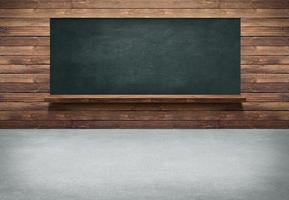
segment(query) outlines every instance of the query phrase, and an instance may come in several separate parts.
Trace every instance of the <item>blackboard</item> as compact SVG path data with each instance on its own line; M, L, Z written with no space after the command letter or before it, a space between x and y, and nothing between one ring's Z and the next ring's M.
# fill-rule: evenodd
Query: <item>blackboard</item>
M149 18L123 18L71 19L61 19L55 18L50 20L51 36L51 47L50 90L51 94L240 94L240 19L189 19L185 18L171 19L165 18L161 19Z

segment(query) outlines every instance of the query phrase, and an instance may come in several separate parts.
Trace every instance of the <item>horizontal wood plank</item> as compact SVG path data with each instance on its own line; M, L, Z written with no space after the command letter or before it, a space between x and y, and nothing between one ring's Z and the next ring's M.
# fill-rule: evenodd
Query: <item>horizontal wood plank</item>
M241 77L242 83L288 83L288 88L289 86L289 74L242 74Z
M217 17L224 18L232 17L263 18L263 17L270 18L280 18L289 17L289 9L0 9L0 16L5 17L12 18L39 18L60 17L67 18L76 17L83 18L106 17L168 17L175 18L179 17L190 18L198 17L207 18Z
M73 8L281 8L288 7L288 1L284 0L243 0L200 0L188 1L182 0L178 1L170 0L161 0L157 1L147 0L137 0L139 1L131 0L112 0L108 1L88 0L72 0Z
M13 18L15 17L7 18L8 17L4 18L3 17L1 18L0 19L0 23L2 27L14 27L21 26L19 27L27 26L31 27L35 26L38 27L48 27L49 25L50 19L49 17L45 18Z
M48 36L50 35L50 31L49 27L39 26L40 27L36 26L11 26L7 27L0 27L0 35L1 37L8 36Z
M243 55L245 56L241 56L241 64L244 65L288 65L289 63L289 56L247 56Z
M289 74L289 65L241 65L241 74Z
M50 47L48 46L14 46L6 47L0 46L0 56L3 55L38 55L49 55L50 53Z
M0 86L0 93L9 93L13 92L14 93L48 93L49 91L49 84L45 83L1 83Z
M181 0L177 1L173 0L161 0L157 1L149 0L110 0L106 1L92 0L20 0L22 1L16 0L0 0L0 8L58 8L122 8L281 8L288 7L288 1L284 0L226 0L197 0L191 1Z
M289 27L261 27L255 26L257 27L241 27L241 35L244 36L289 36Z
M49 102L60 103L73 103L77 102L84 103L239 103L245 101L245 98L238 95L52 95L45 98L45 101Z
M3 102L43 102L45 97L49 96L49 93L0 93L0 101ZM288 102L289 100L289 93L241 93L243 94L241 95L246 97L246 102Z
M289 46L243 46L241 49L241 54L244 55L289 55Z
M0 93L0 102L43 102L45 97L49 95L49 93L39 93L41 92L33 93L15 93L14 91L10 91L13 93ZM278 99L277 95L276 98Z
M71 0L0 0L0 8L7 8L9 9L14 8L12 9L19 8L60 8L72 8L72 4Z
M50 66L48 65L0 65L0 74L49 74L49 72Z
M285 92L285 93L289 92L289 90L288 83L241 83L241 92L244 93L276 93L274 92L279 93Z
M0 65L44 65L42 64L46 65L50 64L50 60L49 56L0 56Z
M289 128L289 121L235 121L181 121L21 121L11 120L9 121L0 121L0 128L166 128L164 129L171 128Z
M0 83L45 83L49 84L49 75L47 74L0 74Z
M285 102L289 101L289 93L284 92L282 93L247 93L243 92L242 95L246 97L246 102Z
M289 27L289 23L288 18L281 18L275 19L265 18L259 19L261 18L242 18L241 21L241 26L256 26L267 27L265 26L272 27ZM287 7L289 7L288 5Z
M20 36L4 37L0 37L0 46L49 46L50 44L50 38L46 36L46 37L37 36L33 36L29 37L29 36L26 37L22 35Z
M32 26L41 27L49 27L49 25L50 17L40 17L26 18L22 18L6 17L4 18L0 18L0 23L2 27L15 27L19 26L21 27L25 26L34 27ZM289 26L288 17L286 18L241 18L241 24L239 24L243 27L287 27Z
M188 1L182 0L178 1L172 0L161 0L157 1L147 0L111 0L107 1L87 0L72 0L72 4L73 8L218 8L219 4L219 0L200 0Z
M289 46L289 37L241 37L241 45L246 46L246 45L253 46Z
M230 103L221 104L219 103L210 103L206 104L202 103L185 103L187 104L169 103L164 104L156 103L147 103L143 104L137 103L117 103L113 104L103 103L93 103L89 104L77 103L69 103L71 104L64 103L50 104L46 102L2 102L0 105L0 111L47 111L45 110L54 111L117 111L156 111L289 111L289 102L246 102L241 105L240 104Z
M224 120L228 121L241 120L257 120L255 121L264 120L289 120L289 111L200 111L134 111L100 111L96 112L92 111L0 111L0 120L6 121L13 120L48 120L46 121L55 120L59 120L63 121L70 120L98 120L103 121L112 120L139 121L161 121L184 120L184 121L191 120Z

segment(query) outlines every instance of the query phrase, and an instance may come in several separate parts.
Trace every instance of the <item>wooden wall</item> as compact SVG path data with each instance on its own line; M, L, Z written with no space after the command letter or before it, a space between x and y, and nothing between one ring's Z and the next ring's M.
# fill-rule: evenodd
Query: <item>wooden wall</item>
M0 128L7 128L289 128L289 0L283 0L0 0ZM98 104L50 105L42 100L49 94L49 17L176 17L199 18L212 18L241 17L241 80L242 95L247 96L247 102L242 106L227 104Z

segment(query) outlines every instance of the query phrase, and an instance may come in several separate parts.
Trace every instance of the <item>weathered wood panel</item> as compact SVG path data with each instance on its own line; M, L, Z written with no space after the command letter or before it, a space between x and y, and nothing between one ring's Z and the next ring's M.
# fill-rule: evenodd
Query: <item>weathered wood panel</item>
M8 47L10 48L0 46L0 55L22 55L20 56L27 55L45 55L49 56L49 47L47 46L14 46Z
M49 56L0 56L0 65L39 65L46 64L46 65L50 64Z
M251 121L219 121L221 120L215 121L88 121L90 120L84 121L14 121L0 121L0 127L11 128L289 128L288 121Z
M43 102L45 98L50 94L48 93L39 93L41 92L35 93L12 93L6 92L8 93L0 93L0 102ZM289 100L289 93L244 93L246 92L242 93L242 96L246 97L246 102L288 102Z
M289 55L289 46L243 46L241 49L241 55ZM1 48L0 51L1 53Z
M265 26L272 27L288 27L289 25L289 23L288 18L281 18L275 19L265 18L259 19L261 18L242 18L241 21L241 25L242 27L247 26L258 26L267 27ZM288 6L287 7L288 9Z
M258 121L267 120L282 120L289 121L289 111L204 111L200 112L188 111L141 111L136 110L123 112L124 111L113 110L115 111L97 111L99 112L91 111L0 111L0 120L33 120L37 121L50 120L59 120L63 121L70 120L76 121L81 120L90 120L105 121L110 120L123 121L121 120L128 121L172 121L176 120L180 121L209 120L221 120L225 121L244 120L254 120Z
M179 17L190 18L198 17L209 18L215 17L220 18L236 17L255 18L285 18L289 17L289 10L286 6L286 9L0 9L0 17L17 18L40 18L61 17L65 18L74 17L84 18L105 17L146 17L150 18L153 17L158 17L162 18L166 17L179 18Z
M29 74L49 74L49 70L50 66L48 65L0 65L0 74L24 74L22 75Z
M181 0L177 1L173 0L161 0L157 1L147 0L109 0L105 1L93 0L20 0L22 1L16 0L0 0L0 8L217 8L281 8L288 7L288 0L224 0L197 0L191 1Z
M33 37L35 36L30 37L26 37L22 35L23 36L15 37L0 37L0 46L49 46L50 42L50 41L49 37Z
M288 65L289 63L289 56L268 56L265 55L261 56L241 56L241 64L244 65Z
M250 93L267 93L265 92L271 93L278 92L276 93L289 92L289 90L288 83L242 83L241 86L241 92Z
M70 0L0 0L0 8L72 8L72 1Z
M49 85L46 83L1 83L0 86L0 92L3 93L12 93L10 92L19 93L36 93L40 92L41 93L45 93L49 92Z
M289 74L243 74L241 79L242 83L288 83L289 85ZM0 75L0 79L1 81L1 77ZM37 79L38 77L34 78Z
M241 43L244 47L246 45L259 46L289 46L289 37L259 37L254 36L250 37L242 37L241 39Z
M289 128L289 4L289 0L162 0L158 1L148 0L111 0L105 1L89 0L0 0L0 128ZM161 103L145 104L124 103L120 104L82 104L78 103L70 104L50 104L43 101L49 94L49 21L50 17L76 17L83 18L106 17L151 17L164 18L169 17L202 18L218 18L241 17L241 86L242 96L246 97L247 102L240 104L204 104L200 103L190 104Z
M5 27L1 27L0 32L0 36L4 37L5 36L49 36L50 32L48 26L7 26ZM289 27L265 27L251 26L249 27L242 27L241 30L241 36L289 36Z
M143 111L237 111L241 110L248 111L289 111L289 102L248 102L241 104L243 105L231 103L222 104L218 103L214 104L213 103L209 104L202 103L184 104L181 105L177 103L163 104L156 104L158 103L150 104L130 103L112 104L98 103L94 104L76 103L72 103L68 104L64 103L50 104L46 102L2 102L0 105L0 111L41 111L45 110L56 111L117 111L136 111L134 110Z
M241 73L244 74L289 74L289 65L242 65L241 68Z
M49 25L49 21L52 16L46 17L21 18L17 18L17 16L13 16L8 18L7 17L3 18L0 18L0 25L4 27L11 26L15 27L16 26L36 26L40 27L41 26L48 27ZM288 27L289 25L288 18L251 18L245 17L247 18L241 18L241 27L257 27L255 26L262 27Z

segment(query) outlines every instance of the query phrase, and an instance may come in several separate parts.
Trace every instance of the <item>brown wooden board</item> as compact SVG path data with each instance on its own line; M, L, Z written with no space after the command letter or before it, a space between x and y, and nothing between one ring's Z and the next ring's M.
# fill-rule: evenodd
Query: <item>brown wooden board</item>
M289 38L289 9L288 0L182 0L178 1L172 0L144 0L140 1L130 0L111 0L107 1L87 0L0 0L0 72L1 76L0 89L0 128L289 128L289 112L288 108L289 96L289 85L288 81L289 67L289 56L288 52ZM50 57L48 51L50 42L49 33L49 21L51 17L77 18L114 17L161 17L214 18L241 17L241 77L242 96L247 100L241 104L221 103L90 103L46 103L45 98L49 96L49 86L48 82Z

